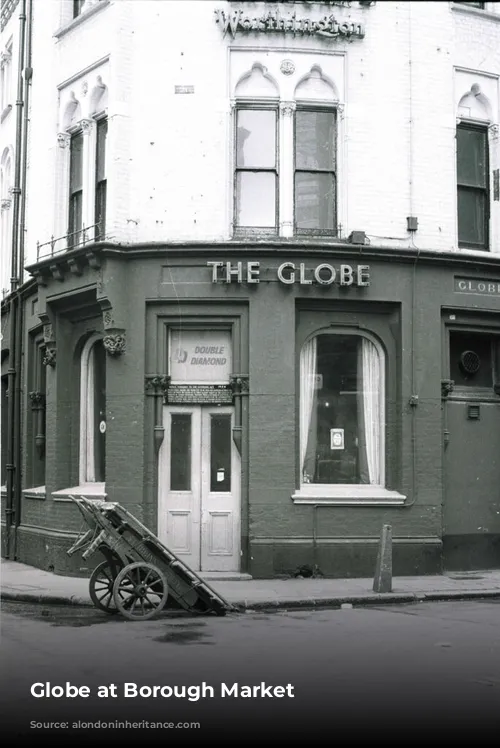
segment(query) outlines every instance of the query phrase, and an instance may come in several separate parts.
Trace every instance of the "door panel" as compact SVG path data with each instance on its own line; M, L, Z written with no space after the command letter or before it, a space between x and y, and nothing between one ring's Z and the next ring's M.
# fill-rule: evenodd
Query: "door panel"
M159 471L159 509L158 524L159 538L188 565L195 570L199 570L200 548L200 479L201 439L201 413L199 409L179 407L165 408L164 419L166 435L160 452Z
M473 570L500 567L500 404L475 400L472 406L477 414L474 418L469 417L471 402L448 400L444 406L447 410L449 441L444 454L445 476L445 499L443 511L443 552L445 568L449 570Z
M164 419L166 435L160 456L159 499L159 536L171 550L196 571L238 571L240 555L240 459L232 438L233 420L233 407L196 406L192 407L165 408Z

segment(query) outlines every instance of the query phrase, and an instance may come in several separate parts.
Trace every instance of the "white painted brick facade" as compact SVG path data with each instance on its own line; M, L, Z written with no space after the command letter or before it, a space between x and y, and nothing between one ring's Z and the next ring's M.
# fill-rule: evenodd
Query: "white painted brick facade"
M471 12L447 2L380 2L369 8L352 1L350 8L330 8L320 3L280 3L282 13L317 19L332 12L338 20L363 21L366 37L349 42L324 40L317 36L259 33L223 37L213 10L239 7L232 2L200 0L107 0L62 34L55 35L67 13L67 0L49 0L34 3L33 73L28 193L27 264L36 260L36 241L44 242L67 225L67 186L58 153L57 134L62 130L61 100L69 87L80 100L85 86L105 65L109 124L107 160L108 194L107 231L115 240L124 242L215 241L232 238L232 180L231 49L249 50L257 62L269 51L295 61L305 53L315 54L320 63L332 56L341 76L336 82L344 109L339 146L339 216L344 237L354 230L365 230L372 246L416 247L442 252L457 251L455 132L458 102L474 80L489 97L492 126L500 120L500 12ZM491 250L500 256L500 205L492 201ZM498 128L491 128L490 171L500 166ZM239 3L248 15L261 14L264 3ZM2 133L1 151L12 138L12 114ZM408 234L406 220L409 215L418 217L418 232ZM194 94L175 93L176 86L193 86Z

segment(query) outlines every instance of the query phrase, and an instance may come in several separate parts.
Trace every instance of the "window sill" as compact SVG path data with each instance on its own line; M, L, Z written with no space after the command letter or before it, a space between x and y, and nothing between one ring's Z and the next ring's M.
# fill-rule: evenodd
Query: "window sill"
M102 0L97 3L57 30L54 34L55 38L59 39L67 33L106 7L110 4L110 0Z
M104 500L108 497L105 490L105 483L87 483L74 487L62 489L54 492L52 494L54 501L63 502L71 502L73 497L78 497L82 496L89 499Z
M23 497L27 499L44 500L46 499L46 486L40 486L38 487L34 487L25 489L22 491Z
M10 104L9 103L2 111L0 117L0 122L4 123L2 122L5 120L9 113L12 109L12 105Z
M500 21L500 14L487 9L477 8L460 4L461 3L452 3L452 10L456 12L474 15L491 20Z
M383 506L404 505L406 496L396 491L391 491L380 486L360 485L340 485L334 486L309 484L302 487L292 495L292 501L296 504L323 505L350 506Z

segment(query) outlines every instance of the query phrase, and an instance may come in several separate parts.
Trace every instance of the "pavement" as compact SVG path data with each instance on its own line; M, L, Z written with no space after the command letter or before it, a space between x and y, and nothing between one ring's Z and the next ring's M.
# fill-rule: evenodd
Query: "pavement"
M336 579L320 578L255 579L249 578L229 579L206 575L206 580L223 597L240 611L264 609L269 610L276 609L353 606L387 603L406 603L426 601L471 599L478 598L500 598L500 570L465 572L450 572L444 575L414 576L400 576L392 578L392 591L385 593L373 593L373 579L365 578ZM89 594L89 582L87 578L62 576L17 562L2 559L0 569L0 583L1 599L35 603L86 606L93 606Z

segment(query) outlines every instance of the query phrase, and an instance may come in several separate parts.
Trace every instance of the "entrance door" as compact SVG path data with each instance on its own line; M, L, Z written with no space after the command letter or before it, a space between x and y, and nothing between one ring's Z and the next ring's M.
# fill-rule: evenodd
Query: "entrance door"
M240 459L232 438L234 413L232 407L186 406L171 406L164 409L165 438L160 455L159 506L158 528L161 541L195 571L239 571L240 545Z

